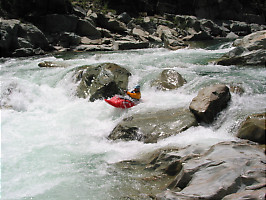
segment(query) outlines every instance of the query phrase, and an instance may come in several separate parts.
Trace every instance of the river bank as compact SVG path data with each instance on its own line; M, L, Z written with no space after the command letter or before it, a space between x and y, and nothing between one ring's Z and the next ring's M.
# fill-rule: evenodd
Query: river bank
M87 9L72 5L66 2L54 6L58 9L52 9L52 5L48 8L33 4L32 9L36 6L36 13L32 14L26 12L17 19L10 19L11 16L2 14L7 19L1 18L0 22L1 30L1 56L16 57L38 55L42 55L48 52L81 51L109 51L161 47L168 48L172 50L188 47L187 41L198 41L211 40L215 38L222 38L235 39L257 31L265 30L266 26L260 20L254 23L250 23L231 20L214 20L186 15L167 14L159 15L147 16L147 13L132 17L127 13L115 14L115 11L109 12L101 10ZM20 6L15 4L13 7Z

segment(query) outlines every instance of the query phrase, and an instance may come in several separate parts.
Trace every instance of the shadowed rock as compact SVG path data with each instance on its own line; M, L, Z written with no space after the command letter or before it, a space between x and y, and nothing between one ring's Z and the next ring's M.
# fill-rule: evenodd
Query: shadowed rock
M77 74L75 74L76 79L79 83L77 89L77 93L76 93L78 97L85 98L89 97L90 101L93 101L97 99L107 98L115 95L116 94L122 94L122 91L127 89L128 83L128 77L132 74L124 68L116 64L110 63L106 63L93 66L82 66L77 69Z

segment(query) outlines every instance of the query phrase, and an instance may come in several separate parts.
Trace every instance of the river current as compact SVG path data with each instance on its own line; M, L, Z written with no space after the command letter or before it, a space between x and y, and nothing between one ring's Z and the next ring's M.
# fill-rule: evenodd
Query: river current
M232 49L229 42L209 46L205 48L190 48L173 51L161 48L112 52L76 53L68 53L60 55L49 55L38 57L2 59L0 63L1 67L1 166L1 198L5 200L33 199L40 200L100 200L119 199L125 194L128 188L138 189L139 185L129 184L123 174L117 174L111 173L110 166L114 163L125 160L136 158L140 155L167 146L184 147L188 145L199 145L207 148L214 144L224 141L238 140L235 136L240 123L250 114L266 111L266 69L261 67L245 67L213 65L212 61ZM202 126L191 128L177 135L162 140L155 144L145 144L135 141L128 142L107 140L107 137L116 125L125 117L135 113L144 113L148 111L160 110L169 108L188 107L191 101L202 87L218 83L231 84L241 86L245 91L243 95L232 93L232 99L228 108L221 112L217 120L211 126ZM121 110L110 106L102 100L91 102L86 99L80 99L75 96L76 85L73 81L74 69L79 66L106 62L116 63L124 67L132 73L129 79L129 89L133 88L137 84L141 85L143 103L128 110ZM187 84L178 89L170 91L159 91L150 86L150 82L156 78L163 69L175 69L187 80ZM65 68L40 68L37 64L44 61L61 61L69 66Z

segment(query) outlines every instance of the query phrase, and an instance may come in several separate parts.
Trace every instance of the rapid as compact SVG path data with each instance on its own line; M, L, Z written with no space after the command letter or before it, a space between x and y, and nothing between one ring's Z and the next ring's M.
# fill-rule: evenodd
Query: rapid
M238 140L235 135L240 124L249 114L266 111L266 69L261 67L245 67L213 65L212 61L232 49L230 42L222 42L207 47L182 49L174 51L160 48L111 52L69 53L58 55L49 55L38 57L1 59L0 63L1 89L1 198L7 200L29 199L44 200L64 200L68 199L89 200L119 199L119 192L123 192L126 187L138 189L138 185L126 185L125 177L121 174L111 173L110 166L114 163L125 160L137 158L141 154L166 146L184 147L188 145L199 145L207 148L214 144L224 141L231 141ZM144 113L148 111L184 107L188 107L191 101L202 87L218 83L240 85L245 91L243 95L232 93L232 99L228 108L221 112L217 119L212 125L193 127L175 136L170 137L153 144L146 144L136 141L127 142L107 140L108 136L115 126L124 118L134 113ZM80 66L106 62L117 63L128 70L133 74L129 78L129 90L137 84L141 85L143 103L128 110L120 110L109 105L102 100L91 102L87 99L81 99L75 96L76 83L73 81L74 69ZM156 78L162 70L170 68L175 69L188 81L183 87L172 91L159 91L150 86L150 82ZM69 66L64 68L39 68L37 63L48 61L62 61Z

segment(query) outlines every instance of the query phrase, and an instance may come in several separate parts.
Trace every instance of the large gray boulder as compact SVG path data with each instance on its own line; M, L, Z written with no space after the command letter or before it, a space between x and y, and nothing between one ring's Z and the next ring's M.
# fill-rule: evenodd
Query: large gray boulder
M255 114L248 116L244 122L242 123L237 135L237 137L244 139L247 139L252 141L257 142L261 144L265 144L265 140L266 122L266 113L263 113L259 114Z
M225 142L212 146L205 154L196 156L195 158L184 162L180 171L175 180L169 186L172 190L167 190L156 196L158 200L172 199L174 200L211 199L234 199L231 195L243 196L243 193L249 194L256 197L253 199L263 199L265 194L265 155L263 151L254 146L244 143Z
M187 109L181 108L176 109L164 110L154 112L150 112L139 114L135 114L122 120L113 130L111 134L110 134L108 138L114 140L120 139L126 141L135 140L142 141L146 143L152 143L156 142L161 139L177 134L193 126L197 126L197 122L193 114Z
M125 89L126 91L128 84L128 77L131 75L129 71L122 67L116 64L110 63L104 63L94 66L90 65L82 66L77 69L77 73L75 74L76 80L79 82L76 93L78 97L83 98L89 98L90 101L94 101L100 99L111 97L117 94L122 94Z
M219 84L215 85L214 85L201 89L198 93L198 95L194 98L193 99L189 107L191 111L196 117L199 122L202 122L209 123L213 122L218 113L227 107L228 103L231 99L231 95L227 86Z
M159 78L150 84L158 89L163 90L169 90L176 89L182 86L186 83L186 81L176 70L170 69L166 69L162 71Z
M121 180L119 187L115 188L114 195L115 199L147 199L170 200L221 199L225 200L246 199L251 196L254 199L263 200L265 196L265 155L263 150L257 147L259 145L250 144L245 141L240 142L224 142L216 144L208 148L199 144L189 145L181 148L170 146L155 150L148 153L144 152L140 153L137 159L123 161L115 164L113 169L115 174L122 174L126 179Z
M217 64L224 65L253 65L255 66L260 65L265 66L266 58L266 30L262 30L264 31L259 31L246 36L241 39L236 40L233 45L237 47L236 48L227 53L220 58L217 62Z

